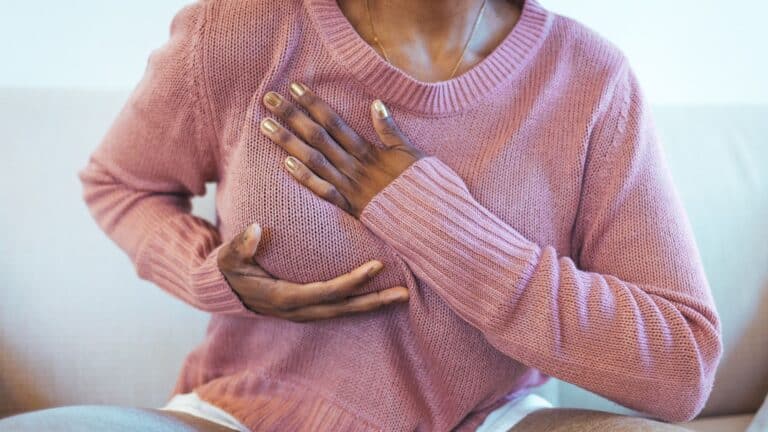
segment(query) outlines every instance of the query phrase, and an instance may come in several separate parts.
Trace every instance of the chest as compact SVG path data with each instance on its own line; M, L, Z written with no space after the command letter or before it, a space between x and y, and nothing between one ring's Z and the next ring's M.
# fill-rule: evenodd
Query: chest
M539 244L554 245L562 253L569 253L569 237L578 207L584 138L576 128L556 131L535 122L535 116L499 116L500 107L491 106L448 117L421 116L389 106L391 113L413 145L439 158L459 174L477 201L505 222ZM257 125L269 114L258 95L250 99L239 133L228 146L225 168L218 187L217 206L223 238L229 239L254 221L262 225L263 237L255 258L262 267L275 277L305 283L334 278L372 259L380 259L385 265L384 270L366 290L405 283L393 251L354 217L316 195L293 178L284 168L283 160L289 154L260 132ZM352 91L340 91L316 82L313 88L318 95L326 95L326 101L363 137L373 141L378 139L371 125L368 96ZM271 88L287 88L282 83Z

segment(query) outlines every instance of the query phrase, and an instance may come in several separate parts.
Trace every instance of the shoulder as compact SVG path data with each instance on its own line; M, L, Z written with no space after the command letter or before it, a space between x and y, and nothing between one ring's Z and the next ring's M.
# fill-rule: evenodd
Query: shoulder
M242 44L273 45L278 41L276 30L282 27L292 28L291 22L296 20L303 9L302 0L196 0L186 4L175 13L170 24L171 35L185 33L183 35L201 39L202 50L211 45L227 44L230 50Z
M628 59L623 51L614 43L593 29L575 19L554 13L553 20L547 41L547 55L555 59L554 69L565 78L573 80L587 86L598 86L604 90L615 88L621 81L626 79L627 73L630 68Z
M204 30L210 40L226 40L230 42L268 43L274 44L278 35L275 31L281 28L291 28L293 23L297 20L304 8L302 0L198 0L205 8Z
M245 95L250 95L274 66L276 61L283 59L290 46L298 41L303 26L304 6L302 0L198 0L204 9L201 28L201 38L199 46L200 59L199 71L209 93L209 98L213 104L225 104L239 100Z

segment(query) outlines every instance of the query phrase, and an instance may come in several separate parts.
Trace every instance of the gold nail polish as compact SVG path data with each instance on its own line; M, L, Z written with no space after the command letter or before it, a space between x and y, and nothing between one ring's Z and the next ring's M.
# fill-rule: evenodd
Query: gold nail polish
M264 101L269 105L273 107L277 107L280 105L281 101L279 95L278 95L274 92L270 91L265 94Z
M298 97L302 96L305 92L305 88L302 84L293 82L295 83L290 83L290 89L291 93Z
M388 110L387 109L383 103L378 99L376 99L373 103L373 107L378 117L378 118L383 119L389 116Z
M294 171L298 168L298 166L296 160L292 156L288 156L284 161L285 164L289 170Z
M273 120L269 118L264 118L266 119L262 120L261 125L262 129L269 133L273 133L277 131L278 129L278 125Z

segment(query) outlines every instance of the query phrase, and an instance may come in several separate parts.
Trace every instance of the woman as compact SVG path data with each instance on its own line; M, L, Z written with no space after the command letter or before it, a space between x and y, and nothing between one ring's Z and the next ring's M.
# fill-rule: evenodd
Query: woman
M131 257L140 276L212 316L205 340L187 358L167 406L141 411L142 431L164 422L183 430L417 430L430 431L547 430L680 429L663 422L682 422L697 416L706 401L722 351L719 321L688 220L675 190L642 93L624 56L612 45L573 20L551 13L533 0L518 4L501 0L409 1L369 2L327 0L198 2L183 8L172 21L170 41L151 55L145 75L80 175L85 199L101 228ZM528 393L554 375L646 414L646 418L528 404ZM27 413L27 425L53 418L60 424L112 421L115 426L131 424L127 417L80 407L79 415ZM203 195L206 181L218 182L216 226L189 213L191 195Z

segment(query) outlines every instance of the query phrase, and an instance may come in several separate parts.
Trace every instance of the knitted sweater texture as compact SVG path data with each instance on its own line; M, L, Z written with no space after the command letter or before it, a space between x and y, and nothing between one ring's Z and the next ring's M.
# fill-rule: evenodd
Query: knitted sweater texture
M721 327L690 224L673 183L646 100L624 55L613 45L574 20L550 12L534 0L527 0L516 26L489 55L471 69L445 82L421 82L384 60L357 33L334 0L199 0L179 10L171 23L169 40L151 54L143 77L78 176L84 187L84 199L100 228L132 259L138 276L211 316L205 338L185 359L172 395L190 391L233 414L251 429L262 431L473 431L492 410L555 376L663 421L685 421L698 415L708 397L722 352ZM429 156L417 161L372 199L358 219L313 194L282 167L287 153L258 131L259 121L269 114L261 99L271 89L286 95L289 82L302 81L339 112L361 136L378 143L368 108L374 98L382 99L405 134ZM410 302L340 318L298 323L255 313L246 308L217 267L216 256L223 244L256 221L265 231L255 261L276 278L305 283L331 279L375 258L384 262L384 270L359 289L360 294L400 285L410 289ZM207 182L216 182L216 220L211 222L190 214L192 196L205 194Z

